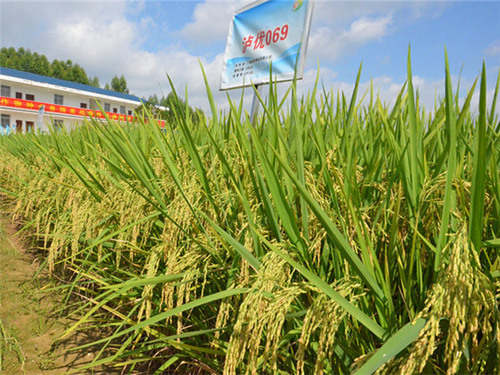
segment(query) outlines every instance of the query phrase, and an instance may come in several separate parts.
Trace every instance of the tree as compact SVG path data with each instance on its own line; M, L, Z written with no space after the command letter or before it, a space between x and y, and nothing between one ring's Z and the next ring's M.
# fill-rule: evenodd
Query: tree
M17 51L13 47L7 48L5 47L0 50L0 66L27 72L61 79L84 84L90 84L90 81L84 69L79 65L74 63L70 60L63 61L55 60L50 63L45 55L36 52L32 53L31 50L20 47ZM98 80L93 83L98 85Z
M111 83L111 90L122 93L126 93L127 94L129 93L129 89L128 89L126 80L123 74L120 77L116 76L113 77Z
M156 94L152 94L154 95L150 95L147 101L149 103L155 105L159 105L160 102Z
M175 125L179 119L188 116L193 123L205 123L205 113L200 109L191 107L186 105L186 101L180 97L176 97L172 92L166 97L162 96L159 100L156 95L150 96L148 102L140 107L148 111L142 113L151 113L157 118L167 120L170 124ZM157 106L166 108L163 111Z
M100 85L99 80L97 76L96 76L91 79L90 78L89 85L90 85L94 87L100 87Z
M45 55L40 55L36 53L35 52L33 56L34 56L36 67L35 66L36 72L33 72L39 74L46 76L52 76L51 66L50 63Z
M82 67L77 64L73 65L71 65L71 66L68 70L68 74L67 76L70 81L74 82L88 85L90 82L87 75L85 71Z
M29 49L20 48L16 51L13 47L7 48L5 47L0 50L0 66L46 76L52 76L51 65L45 55L41 55L36 52L32 53Z
M18 53L13 47L7 48L5 47L0 50L0 66L2 66L8 68L19 70L19 61L20 61Z
M67 78L66 64L56 59L52 62L51 66L52 72L52 77L60 79L66 80Z
M29 49L25 50L21 47L19 50L20 60L20 70L28 72L32 72L34 69L33 56L30 50Z

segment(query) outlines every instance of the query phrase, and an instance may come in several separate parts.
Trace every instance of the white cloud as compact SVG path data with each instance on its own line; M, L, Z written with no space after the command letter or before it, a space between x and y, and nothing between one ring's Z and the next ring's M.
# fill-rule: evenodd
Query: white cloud
M90 76L98 76L102 86L114 76L124 74L131 92L146 97L152 94L167 95L170 89L166 75L170 75L179 94L184 97L184 89L187 85L190 104L210 111L199 61L203 64L211 88L219 108L227 110L229 106L224 92L218 91L223 52L215 52L215 57L200 58L181 45L171 45L156 51L147 50L143 45L148 39L148 29L155 29L155 18L141 16L146 2L107 1L103 3L93 2L90 8L87 2L52 2L49 7L46 2L21 3L0 1L1 13L1 46L25 47L46 55L50 59L70 59L84 67ZM395 9L417 9L415 18L430 12L424 5L404 4L397 2L324 2L316 3L308 54L315 62L319 58L321 67L319 83L336 95L338 89L350 97L353 87L354 76L342 81L329 64L344 54L353 53L369 43L375 42L397 29L401 21L395 14ZM212 39L220 41L225 39L233 11L249 1L210 1L197 4L190 23L177 33L192 42ZM414 85L419 87L421 101L429 109L433 108L436 91L442 96L444 86L441 80L428 80L415 75ZM374 89L384 101L393 103L404 82L397 82L389 76L383 75L373 78ZM305 96L316 80L316 70L306 67L303 81L298 82L298 93ZM252 93L248 88L245 100L246 107L249 111ZM361 81L360 93L370 88L370 81ZM239 99L241 90L233 90L228 93L232 98ZM498 42L490 47L491 52L498 53ZM280 90L284 90L290 84L280 84ZM19 22L21 14L24 22Z
M314 9L312 26L309 44L309 55L328 63L333 62L341 57L354 53L368 43L379 41L386 36L395 32L400 28L409 26L421 18L435 18L442 14L443 10L450 6L450 2L422 1L359 1L317 0Z
M350 29L341 36L341 38L344 42L351 43L364 43L371 40L377 40L386 35L389 26L392 20L392 16L386 16L378 18L374 19L363 17L357 20L352 23Z
M494 55L500 55L500 40L497 40L486 49L484 53L491 56Z
M204 85L199 60L203 65L212 86L216 86L222 64L222 54L212 60L200 59L184 50L174 47L170 47L154 52L149 52L143 49L138 41L139 29L138 25L121 18L107 23L102 23L91 20L83 20L77 23L60 23L50 35L53 41L58 40L58 46L69 56L73 56L89 73L94 72L102 77L101 82L109 82L112 76L124 74L131 91L137 95L147 97L152 94L167 95L170 90L166 74L170 75L181 96L184 96L184 86L188 85L189 91L194 94L189 98L196 104L208 109L208 103L201 103L204 93Z
M58 24L45 35L48 44L53 46L52 51L60 56L64 54L75 58L81 65L93 67L103 62L103 56L106 60L107 70L121 65L121 61L126 58L127 54L131 52L130 49L135 37L137 29L134 25L122 18L103 23L95 19L86 18L76 22L62 22Z
M344 27L356 19L369 16L380 16L390 14L402 6L399 2L385 2L363 1L320 1L315 3L314 14L314 23L322 25L329 25L333 28L337 28Z
M45 54L50 60L55 59L67 60L75 58L66 54L67 49L73 50L78 48L77 43L82 43L88 47L83 34L90 33L90 39L94 39L92 34L97 30L108 33L114 31L105 29L111 24L115 27L126 24L125 16L127 9L126 1L109 1L101 3L95 1L90 7L88 2L76 1L56 2L29 2L24 1L12 2L0 2L1 12L1 41L3 46L9 46L29 48L34 51ZM104 43L109 34L102 34L100 43ZM79 55L83 57L89 55L81 48ZM67 31L77 39L68 38Z
M348 29L342 30L336 30L327 26L321 26L314 29L311 33L309 44L309 53L313 56L327 62L334 61L344 54L353 52L366 43L379 40L387 34L393 18L389 15L376 18L361 17L352 22Z
M433 17L439 16L443 10L450 6L451 1L438 1L434 0L424 1L404 0L392 1L370 0L356 1L334 0L316 0L315 3L314 17L315 21L321 24L329 24L333 26L345 26L346 23L350 23L355 19L368 16L380 16L392 14L396 12L404 10L404 20Z
M145 98L153 94L166 95L170 92L167 74L171 76L174 84L180 95L184 97L184 86L188 87L192 104L207 110L209 107L199 61L203 65L212 88L217 88L222 64L222 53L209 60L194 55L177 45L152 52L141 47L146 38L148 28L154 27L154 20L149 17L139 18L143 3L117 1L102 3L93 3L91 8L86 2L52 3L50 8L46 3L31 3L28 8L25 3L10 3L0 2L1 10L2 46L9 46L29 48L33 51L46 55L48 59L71 60L85 68L89 76L98 76L102 86L114 76L123 74L126 78L130 92ZM30 24L30 32L23 33L23 28L18 27L21 13L25 24ZM226 95L215 92L216 97L223 99ZM128 18L132 14L137 16ZM33 34L33 30L40 31Z
M226 38L230 22L235 10L239 8L244 1L216 1L210 0L197 5L193 13L193 20L182 29L179 34L183 37L195 43L203 43L216 41Z

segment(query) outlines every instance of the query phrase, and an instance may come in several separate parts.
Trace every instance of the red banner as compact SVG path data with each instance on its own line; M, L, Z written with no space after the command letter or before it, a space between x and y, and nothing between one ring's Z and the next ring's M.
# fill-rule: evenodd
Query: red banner
M52 113L64 114L83 117L90 117L105 118L104 112L101 111L88 109L71 107L60 105L38 102L4 97L0 97L0 106L11 107L9 108L25 109L37 111L43 106L45 107L45 112ZM107 117L114 120L127 121L132 121L135 117L122 114L112 113L106 112Z
M134 116L100 111L88 109L71 107L60 105L38 102L19 99L4 97L0 97L0 106L9 107L11 108L31 110L37 112L43 105L45 108L45 112L52 113L64 114L82 117L95 117L103 119L107 116L109 119L123 121L128 121L130 122L134 120ZM165 127L165 121L158 119L158 123L161 127Z

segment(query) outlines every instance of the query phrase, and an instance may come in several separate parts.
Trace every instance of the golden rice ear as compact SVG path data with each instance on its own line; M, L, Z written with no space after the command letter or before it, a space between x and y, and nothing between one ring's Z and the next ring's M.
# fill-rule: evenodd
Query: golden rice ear
M484 343L494 341L498 324L496 320L497 308L495 297L495 287L488 277L476 269L479 259L476 252L472 251L466 225L462 225L456 236L452 237L445 250L449 261L449 265L442 265L437 281L432 288L426 302L426 306L416 319L421 317L427 319L427 323L416 340L409 349L408 354L400 359L388 363L382 372L387 373L422 373L428 364L430 359L435 351L439 349L444 354L440 362L435 364L446 370L447 374L456 374L462 361L462 369L466 368L472 373L480 372L485 368L491 349L484 348ZM447 323L447 328L444 332L441 327L444 319ZM464 351L468 351L469 358L464 359Z
M276 368L276 347L281 336L281 328L291 303L302 291L298 288L289 286L291 274L289 265L273 252L269 252L265 256L249 292L244 299L239 309L228 346L223 374L233 375L242 372L241 364L245 364L246 370L252 373L257 372L257 366L261 356L267 360L266 367L271 370ZM265 347L261 349L262 336L266 336Z
M264 109L255 124L250 124L243 95L237 104L228 96L227 112L218 110L204 74L212 117L193 112L172 86L171 109L165 128L158 127L149 110L133 124L92 121L70 133L36 134L0 136L0 191L2 202L15 220L22 220L51 272L64 282L57 290L66 293L61 312L74 305L81 314L66 333L99 327L99 338L83 346L103 349L98 359L73 372L84 373L101 364L119 367L122 372L233 373L267 373L436 372L499 373L500 357L499 271L500 181L498 172L500 127L495 104L500 86L499 73L491 110L487 111L486 71L482 70L478 113L472 111L477 79L466 94L451 91L452 75L446 58L444 96L427 112L421 104L408 57L407 80L392 103L382 103L372 85L362 94L361 68L349 93L319 86L319 71L313 93L299 99L296 81L280 95L277 84L270 85L267 96L257 96Z
M349 322L346 311L333 300L329 298L318 289L309 287L305 285L304 289L312 289L309 291L313 293L314 300L307 312L304 319L300 337L298 341L298 348L296 356L297 362L297 374L305 374L304 365L305 362L314 363L314 374L324 374L325 361L333 357L334 344L338 336L337 332L343 323L341 335L346 333L346 328ZM363 295L361 284L352 280L339 280L334 286L337 292L352 303L356 304ZM316 345L315 350L315 358L305 358L306 350L313 341Z

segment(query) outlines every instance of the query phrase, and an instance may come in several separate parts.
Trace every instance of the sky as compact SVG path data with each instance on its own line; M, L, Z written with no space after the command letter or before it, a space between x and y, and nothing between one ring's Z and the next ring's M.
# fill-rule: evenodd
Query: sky
M52 1L0 0L0 47L21 47L45 55L49 59L70 60L82 66L90 77L97 76L102 87L114 76L125 75L131 93L146 98L153 94L166 96L171 91L167 75L171 78L176 89L183 97L187 89L189 104L206 111L210 110L200 65L204 69L218 107L224 111L228 109L227 92L219 91L220 80L229 26L234 12L252 1L232 0L177 1L165 0ZM328 90L345 92L348 97L352 91L358 69L362 62L361 90L367 90L372 82L374 89L386 103L393 103L406 79L408 49L410 45L414 87L418 88L422 102L429 110L434 106L435 98L444 96L444 55L447 50L454 89L459 83L463 97L479 75L484 61L487 73L487 84L490 102L500 68L500 1L360 1L316 0L314 7L303 80L298 83L298 93L305 96L312 88L319 70L320 83ZM240 98L241 89L228 91L232 99ZM245 102L250 104L252 93L246 89ZM290 85L281 83L281 91ZM477 105L477 94L472 105Z

